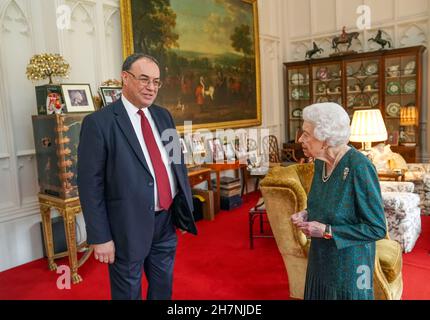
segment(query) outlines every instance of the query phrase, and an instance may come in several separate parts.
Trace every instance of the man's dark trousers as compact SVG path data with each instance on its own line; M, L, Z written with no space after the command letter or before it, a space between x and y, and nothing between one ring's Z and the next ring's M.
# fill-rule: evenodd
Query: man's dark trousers
M131 262L125 261L115 260L114 264L109 265L109 269L111 292L112 300L142 300L141 286L142 278L142 271L145 272L148 283L147 300L170 300L172 295L172 290L174 259L176 251L177 239L175 228L172 222L170 211L160 211L155 213L155 222L153 239L150 251L147 257L142 261Z

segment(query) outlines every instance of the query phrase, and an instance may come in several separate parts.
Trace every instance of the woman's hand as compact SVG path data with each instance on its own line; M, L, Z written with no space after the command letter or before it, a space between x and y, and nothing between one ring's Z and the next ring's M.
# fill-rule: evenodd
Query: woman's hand
M307 210L303 210L303 211L298 212L292 215L291 218L293 224L297 226L298 223L305 222L307 221L308 215Z
M312 221L310 222L300 222L295 225L308 237L321 238L323 238L326 226L325 224L320 223L316 221Z

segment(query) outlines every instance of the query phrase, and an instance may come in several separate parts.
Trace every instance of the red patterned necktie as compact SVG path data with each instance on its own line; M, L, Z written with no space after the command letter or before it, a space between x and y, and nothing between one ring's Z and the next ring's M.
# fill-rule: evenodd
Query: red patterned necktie
M154 171L156 181L157 185L159 204L161 209L168 210L172 202L172 197L170 185L168 176L166 168L162 159L161 154L155 139L152 129L148 120L143 111L139 109L138 113L141 117L141 126L144 139L151 161Z

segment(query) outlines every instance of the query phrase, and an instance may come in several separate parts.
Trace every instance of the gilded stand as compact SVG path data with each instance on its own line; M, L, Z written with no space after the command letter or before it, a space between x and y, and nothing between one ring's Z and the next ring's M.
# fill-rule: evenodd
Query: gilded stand
M67 199L66 200L43 194L39 194L38 196L42 219L43 233L46 250L48 258L48 266L51 271L56 270L57 266L54 260L68 255L71 272L72 283L75 284L82 282L82 278L78 273L78 268L88 259L92 252L92 248L88 248L87 242L77 245L76 241L76 215L81 212L80 202L78 197ZM56 254L54 253L53 238L51 220L51 208L55 208L61 215L63 217L68 251ZM79 261L77 257L77 251L84 248L88 249Z

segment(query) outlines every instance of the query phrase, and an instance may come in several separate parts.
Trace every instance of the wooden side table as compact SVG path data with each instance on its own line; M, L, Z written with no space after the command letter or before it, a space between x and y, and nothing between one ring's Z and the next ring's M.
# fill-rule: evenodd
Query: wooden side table
M383 172L379 173L378 171L378 178L381 180L388 180L401 181L405 181L405 174L402 170L402 172Z
M215 163L209 164L205 164L204 166L216 172L216 178L217 198L218 204L220 201L220 175L221 171L234 170L236 174L239 171L243 172L242 173L243 181L243 188L247 186L247 180L246 169L247 165L242 163L238 160L234 162ZM241 189L244 190L244 188Z
M208 183L208 190L211 190L211 169L209 168L199 167L195 167L193 168L189 168L188 171L188 176L191 188L203 182L203 181L207 181Z
M78 268L88 259L92 252L92 248L89 248L79 261L77 255L77 250L78 250L89 246L85 242L78 246L76 242L76 215L81 212L79 197L67 199L66 200L43 194L38 194L40 209L42 219L42 223L45 246L48 258L48 265L50 270L56 270L57 266L54 260L65 256L69 256L69 262L71 273L72 283L76 284L82 281L82 277L78 273ZM51 208L56 208L63 218L68 251L56 254L55 255L54 250L51 217Z

